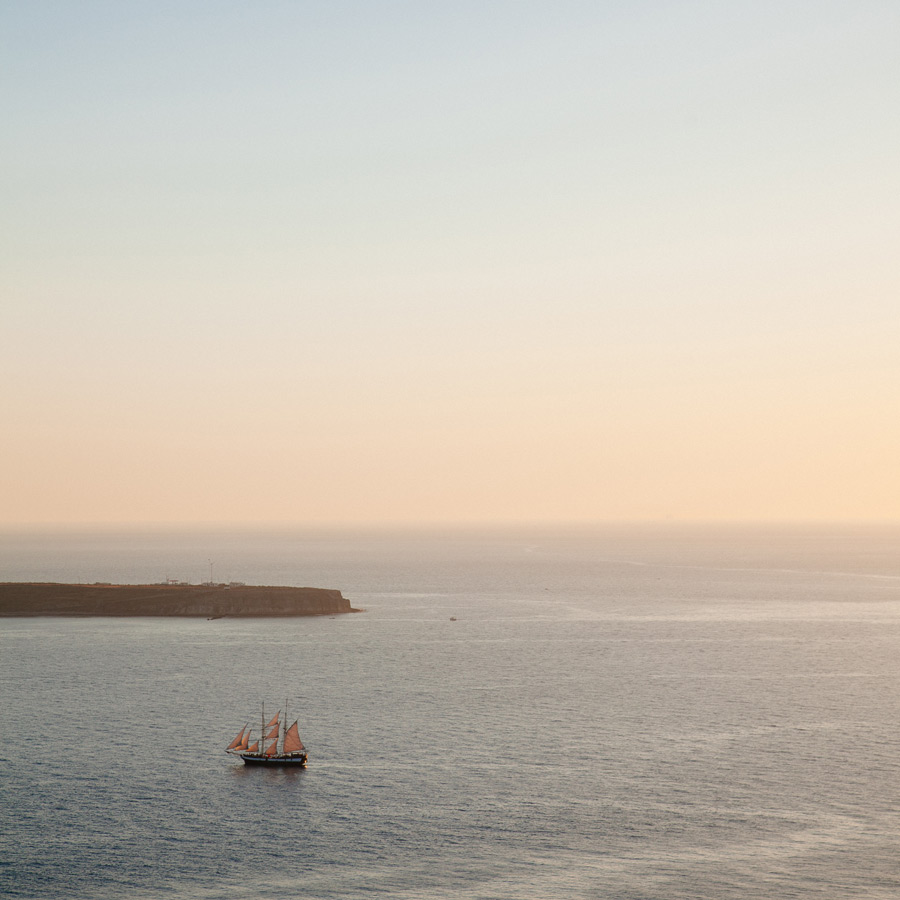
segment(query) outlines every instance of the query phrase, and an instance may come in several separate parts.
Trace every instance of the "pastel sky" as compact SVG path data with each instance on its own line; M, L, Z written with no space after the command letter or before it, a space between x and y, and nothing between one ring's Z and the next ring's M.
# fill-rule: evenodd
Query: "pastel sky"
M148 2L34 0L0 5L0 524L69 523L407 524L632 520L897 520L900 516L900 8L896 0L615 0L555 0Z

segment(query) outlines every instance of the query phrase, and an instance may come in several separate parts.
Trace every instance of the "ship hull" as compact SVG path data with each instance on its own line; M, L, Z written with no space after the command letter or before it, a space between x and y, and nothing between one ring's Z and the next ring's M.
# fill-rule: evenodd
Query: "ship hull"
M278 755L270 757L259 755L241 754L241 758L246 765L250 765L276 767L282 767L286 766L295 767L305 767L307 762L307 757L305 753L301 755L283 756Z

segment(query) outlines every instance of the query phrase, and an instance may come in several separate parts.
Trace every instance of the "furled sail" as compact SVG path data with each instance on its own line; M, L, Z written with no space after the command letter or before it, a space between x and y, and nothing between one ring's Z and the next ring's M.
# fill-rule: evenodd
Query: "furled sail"
M283 749L283 753L288 753L297 752L305 749L298 732L298 723L296 720L288 729L285 733Z
M273 756L277 754L277 739L265 750L265 755L269 757Z
M247 730L246 724L241 730L241 731L236 737L228 746L225 750L230 750L234 749L239 748L243 741L245 733ZM248 735L249 738L249 732Z
M270 728L278 723L279 718L280 714L280 710L271 720L266 726L266 728Z

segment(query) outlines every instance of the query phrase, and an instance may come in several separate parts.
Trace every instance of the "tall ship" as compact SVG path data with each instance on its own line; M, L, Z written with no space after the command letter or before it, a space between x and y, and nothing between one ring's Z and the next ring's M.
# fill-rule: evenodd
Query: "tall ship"
M262 704L262 710L259 733L263 737L250 743L253 729L247 724L228 746L226 752L240 757L246 765L291 766L305 767L307 762L307 751L299 735L297 719L288 727L287 700L283 712L280 710L266 723L265 704Z

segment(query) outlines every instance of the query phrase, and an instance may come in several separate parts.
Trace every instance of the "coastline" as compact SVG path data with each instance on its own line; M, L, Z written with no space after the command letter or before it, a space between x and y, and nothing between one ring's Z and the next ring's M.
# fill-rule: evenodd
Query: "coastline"
M199 585L171 584L131 585L111 584L72 584L25 582L0 582L0 617L72 616L85 617L136 617L147 616L170 617L284 617L330 615L357 612L339 590L319 588L212 584Z

